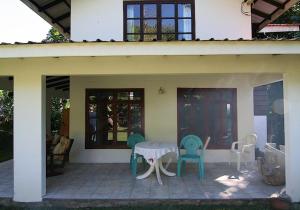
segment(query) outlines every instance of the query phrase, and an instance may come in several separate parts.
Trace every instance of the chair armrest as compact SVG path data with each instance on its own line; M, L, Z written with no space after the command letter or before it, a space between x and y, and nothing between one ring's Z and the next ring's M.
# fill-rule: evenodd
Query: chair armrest
M231 146L231 151L234 151L238 149L235 149L236 145L240 144L239 143L238 141L234 142L233 142Z

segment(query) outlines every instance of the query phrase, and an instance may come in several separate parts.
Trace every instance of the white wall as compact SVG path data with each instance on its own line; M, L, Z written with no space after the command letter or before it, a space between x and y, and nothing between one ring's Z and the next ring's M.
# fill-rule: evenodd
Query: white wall
M71 15L71 39L76 41L89 40L95 41L96 39L109 40L113 39L116 40L123 40L123 0L91 0L87 1L77 0L72 0Z
M224 38L233 39L240 39L238 38L251 39L252 37L251 20L251 16L247 16L241 13L241 0L195 0L196 31L196 37L202 39L208 39L212 38L219 39L226 39ZM250 8L244 8L248 11L250 11Z
M71 77L71 86L70 97L71 101L70 122L70 137L75 138L75 142L71 152L71 162L93 163L102 162L129 162L130 150L108 149L95 149L85 150L85 88L145 88L145 135L147 140L170 142L177 143L177 87L190 87L209 88L213 87L226 88L237 88L238 127L238 138L242 138L246 135L254 131L253 94L250 77L246 76L208 76L204 74L203 75L193 76L124 76L82 77ZM230 150L209 150L206 156L207 162L224 162L230 159ZM158 95L158 89L163 86L167 92L162 95Z
M123 40L123 0L91 0L87 1L77 0L72 0L71 17L71 39L76 41L89 40L93 41L97 39L105 40L109 40L113 39L119 41ZM224 38L235 39L242 38L247 39L251 39L252 34L251 29L251 17L241 14L241 4L242 0L195 0L195 6L196 38L205 39L215 38L216 39L226 39ZM248 7L246 10L250 10Z

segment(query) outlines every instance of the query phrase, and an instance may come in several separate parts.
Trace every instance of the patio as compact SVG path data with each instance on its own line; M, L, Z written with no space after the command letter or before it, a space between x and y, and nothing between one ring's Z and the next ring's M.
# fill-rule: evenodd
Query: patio
M108 199L112 200L119 199L154 199L158 200L173 199L187 200L193 199L264 199L274 197L278 197L283 187L268 186L262 182L257 170L243 170L239 173L235 172L235 167L230 167L225 163L208 163L206 166L206 178L202 183L197 179L196 170L192 165L187 165L187 171L181 178L177 177L170 177L162 176L163 186L159 186L154 173L148 179L142 180L135 180L130 174L129 168L128 164L69 164L66 169L64 175L50 178L47 179L47 195L43 198L52 199ZM171 171L176 171L176 165L172 163L168 169Z
M230 167L225 163L208 163L206 166L206 178L202 183L197 179L196 170L192 165L187 165L187 173L183 174L182 178L162 176L163 186L159 185L153 173L148 179L142 180L135 180L130 174L129 168L127 164L67 164L64 175L47 178L47 195L43 198L50 199L89 199L116 200L121 199L125 200L148 199L164 200L169 199L178 199L183 200L196 199L200 200L213 199L262 199L278 197L283 187L268 186L262 182L257 170L243 170L239 173L235 172L234 166ZM0 164L0 198L9 198L13 197L13 161L8 161ZM176 166L172 163L168 169L171 171L175 171Z

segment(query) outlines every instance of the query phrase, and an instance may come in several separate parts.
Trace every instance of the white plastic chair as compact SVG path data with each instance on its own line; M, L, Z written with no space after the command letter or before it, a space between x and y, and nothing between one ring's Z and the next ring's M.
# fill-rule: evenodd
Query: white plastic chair
M246 159L247 157L246 162L254 162L255 160L255 148L257 139L257 135L255 134L250 134L245 137L245 139L238 141L232 143L231 150L231 162L235 162L232 160L236 159L237 165L237 170L240 171L241 160L244 156Z

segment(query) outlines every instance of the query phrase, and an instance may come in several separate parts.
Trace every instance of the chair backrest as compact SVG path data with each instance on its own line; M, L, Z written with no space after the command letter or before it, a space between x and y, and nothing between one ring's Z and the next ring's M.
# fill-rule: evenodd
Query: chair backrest
M256 145L257 139L257 135L255 134L249 134L249 136L248 134L244 140L243 144L246 145L252 145L250 144L255 145Z
M209 138L208 136L204 145L203 150L206 150L208 146L211 139L210 135Z
M138 143L145 141L145 138L140 134L132 134L128 137L127 142L128 147L134 149L135 145Z
M198 136L194 135L190 135L186 136L182 139L180 144L180 148L184 148L186 150L186 154L196 155L198 150L201 149L203 149L203 145L202 141Z

